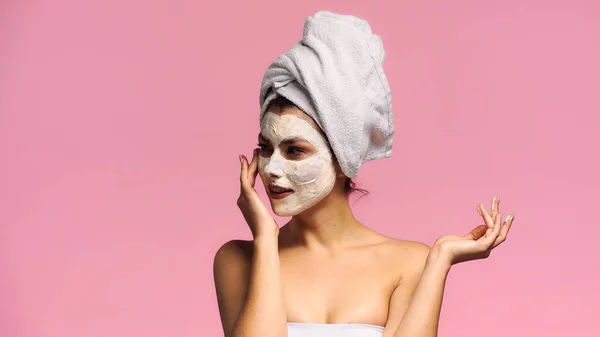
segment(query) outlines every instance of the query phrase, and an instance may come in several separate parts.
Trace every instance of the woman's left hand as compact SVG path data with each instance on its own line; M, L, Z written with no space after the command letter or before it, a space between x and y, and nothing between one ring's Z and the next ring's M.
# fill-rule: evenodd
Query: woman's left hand
M514 220L514 215L508 215L506 219L502 221L502 216L499 212L499 197L493 197L491 213L490 215L480 202L477 207L480 214L483 218L485 224L477 227L465 236L449 235L443 236L438 238L432 248L432 252L436 254L438 258L442 258L451 264L472 260L487 258L493 249L505 241L511 226Z

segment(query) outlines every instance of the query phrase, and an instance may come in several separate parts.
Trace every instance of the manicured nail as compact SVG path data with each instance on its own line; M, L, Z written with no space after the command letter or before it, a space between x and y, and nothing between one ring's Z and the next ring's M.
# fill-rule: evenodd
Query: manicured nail
M514 216L512 215L508 215L506 218L505 222L512 221L514 218Z
M478 202L477 209L478 212L482 217L483 215L480 209L480 205L481 207L482 205L481 201L479 204Z
M243 164L243 160L242 155L239 155L239 159L241 164Z
M492 200L492 209L491 207L492 212L496 209L497 197L495 196Z

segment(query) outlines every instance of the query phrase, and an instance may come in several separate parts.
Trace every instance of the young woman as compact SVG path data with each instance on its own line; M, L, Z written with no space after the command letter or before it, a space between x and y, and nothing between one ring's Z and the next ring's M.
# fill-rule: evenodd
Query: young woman
M505 240L514 218L511 214L504 219L499 212L499 197L493 197L489 213L481 203L477 209L484 223L465 235L440 236L431 247L421 243L390 238L373 231L355 219L348 202L348 196L353 190L352 161L342 134L324 120L333 118L322 114L331 111L313 90L326 90L315 86L308 81L298 93L309 92L314 106L306 105L307 100L288 91L278 91L271 83L261 96L262 110L259 144L250 162L241 155L240 192L238 205L253 235L253 241L233 240L223 245L216 254L214 265L215 282L224 335L232 337L436 337L446 277L453 264L488 257L491 251ZM258 173L264 183L274 214L291 217L291 221L279 228L254 189ZM384 144L393 133L379 127L375 131L365 127L366 136L352 135L370 144L362 149L376 149L373 144ZM365 24L346 26L348 16L337 16L328 12L321 19L343 21L340 27L351 29ZM364 106L377 106L372 101ZM389 219L401 224L401 219ZM331 27L332 21L325 21ZM366 94L370 97L384 97Z

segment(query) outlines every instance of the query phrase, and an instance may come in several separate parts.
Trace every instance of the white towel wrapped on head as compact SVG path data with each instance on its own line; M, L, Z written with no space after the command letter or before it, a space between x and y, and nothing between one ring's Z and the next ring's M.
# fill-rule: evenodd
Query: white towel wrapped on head
M346 176L354 178L363 162L391 156L394 129L390 88L382 67L385 57L385 52L380 37L373 34L368 22L354 16L337 14L327 11L321 11L306 19L302 40L297 43L286 53L278 57L265 72L260 93L261 119L268 107L271 100L280 95L288 99L315 120L325 133L339 164Z

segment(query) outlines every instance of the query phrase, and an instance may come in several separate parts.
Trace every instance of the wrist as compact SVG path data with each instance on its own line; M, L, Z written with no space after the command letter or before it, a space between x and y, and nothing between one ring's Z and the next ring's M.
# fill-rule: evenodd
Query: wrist
M255 237L253 241L254 247L255 249L266 248L274 248L272 247L278 248L278 236L274 235L260 235Z
M436 268L447 270L451 270L450 269L453 263L452 257L441 245L435 244L431 249L427 258L426 263Z

